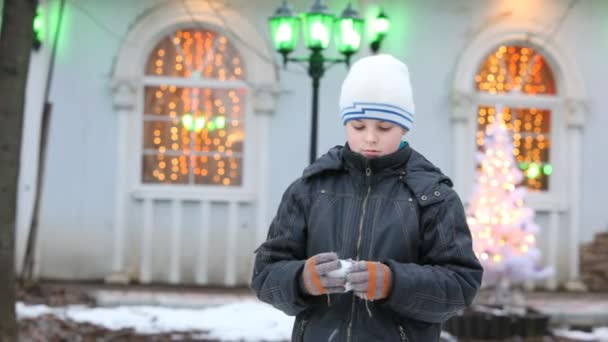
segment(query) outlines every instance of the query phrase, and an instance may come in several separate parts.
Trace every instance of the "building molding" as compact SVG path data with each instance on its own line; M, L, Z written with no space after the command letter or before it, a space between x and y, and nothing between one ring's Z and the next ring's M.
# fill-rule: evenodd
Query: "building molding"
M501 45L517 42L525 42L539 49L547 59L555 73L556 79L561 97L571 98L586 101L587 95L581 72L576 64L565 44L559 42L558 38L547 36L546 28L537 23L525 21L504 21L481 32L466 46L461 55L456 66L452 87L452 94L474 94L473 81L479 65L490 51Z
M143 75L143 68L150 52L162 38L179 28L202 27L216 30L226 34L242 56L243 64L247 72L247 81L252 87L272 85L278 87L277 70L272 51L265 40L248 18L232 8L225 6L222 2L208 1L183 0L185 1L167 1L149 9L136 19L125 36L113 64L112 75L112 80L139 80Z

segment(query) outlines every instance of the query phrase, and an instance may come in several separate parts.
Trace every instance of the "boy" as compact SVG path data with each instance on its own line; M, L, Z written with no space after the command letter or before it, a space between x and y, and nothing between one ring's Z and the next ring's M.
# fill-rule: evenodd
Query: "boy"
M422 342L439 341L441 323L471 303L480 285L483 271L474 253L463 207L448 178L402 139L414 124L414 107L408 69L403 63L388 55L378 55L361 59L353 65L344 81L340 98L341 118L346 127L347 145L333 148L304 170L303 175L288 187L269 230L268 238L257 250L252 286L259 299L296 318L292 337L293 341L418 341ZM347 272L339 272L340 259L355 261Z

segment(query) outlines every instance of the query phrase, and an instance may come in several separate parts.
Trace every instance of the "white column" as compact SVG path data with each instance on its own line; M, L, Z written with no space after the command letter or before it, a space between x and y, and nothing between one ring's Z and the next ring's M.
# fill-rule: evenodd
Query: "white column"
M580 283L579 264L580 257L579 252L580 242L580 189L581 185L582 145L582 133L585 121L585 114L587 110L587 105L585 101L574 99L566 99L565 104L566 112L568 143L568 160L570 175L569 173L568 191L570 202L569 226L570 230L569 238L570 242L569 269L569 282L571 286L575 286Z
M265 87L260 87L254 91L254 110L256 114L258 127L257 134L258 145L257 166L257 187L256 192L257 196L256 231L255 241L257 246L263 242L266 238L269 223L269 185L270 167L269 162L270 158L269 153L270 142L269 137L270 124L271 116L274 112L278 92L272 87L267 86Z
M127 142L129 137L128 126L129 128L129 116L133 112L135 99L134 86L129 82L118 82L113 86L114 106L114 110L117 116L116 152L115 177L114 218L113 229L112 274L107 277L105 281L112 282L119 282L123 283L129 281L125 266L125 223L126 219L125 215L128 196L127 190L128 162L128 146Z
M461 92L454 92L451 97L451 111L450 116L452 127L453 138L452 145L452 177L455 189L465 202L468 201L468 196L470 196L472 188L472 178L469 172L474 169L475 157L475 146L471 145L470 128L471 121L475 122L476 114L473 101L472 94Z
M256 234L255 238L256 246L262 243L266 238L269 221L268 223L269 201L269 183L268 181L270 173L269 159L269 136L270 116L262 114L258 116L258 139L259 149L257 171L258 176L257 191L257 204L256 227Z

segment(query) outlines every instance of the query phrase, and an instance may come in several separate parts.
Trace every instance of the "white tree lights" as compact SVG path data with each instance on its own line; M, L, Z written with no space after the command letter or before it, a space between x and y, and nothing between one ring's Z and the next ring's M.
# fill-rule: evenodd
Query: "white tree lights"
M484 268L484 284L493 285L501 282L514 283L546 277L551 270L538 268L540 253L536 246L536 234L540 228L534 223L534 210L524 207L525 186L519 186L524 176L517 166L513 153L512 138L502 118L503 107L497 106L495 119L490 122L486 128L486 139L484 153L478 153L479 168L477 181L467 213L467 219L473 238L474 250Z

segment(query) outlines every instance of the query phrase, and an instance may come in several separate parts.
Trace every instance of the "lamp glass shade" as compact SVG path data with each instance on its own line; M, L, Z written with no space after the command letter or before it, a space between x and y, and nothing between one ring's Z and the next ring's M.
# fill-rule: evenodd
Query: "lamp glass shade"
M33 36L36 43L36 44L40 44L42 42L43 36L43 15L42 11L40 7L37 7L36 10L34 18L32 24L33 32Z
M381 12L373 21L372 23L373 27L372 30L374 39L372 40L377 40L383 37L387 34L390 27L390 23L387 17L384 13Z
M361 45L364 21L362 19L354 18L339 18L336 22L336 40L337 50L341 53L347 55L353 54L357 52Z
M334 19L334 15L323 13L310 13L304 13L303 18L304 24L303 26L306 46L310 49L326 49L329 45L331 37Z
M288 53L293 51L297 45L299 32L299 18L292 16L274 16L269 19L269 22L274 49L279 52L284 53Z

